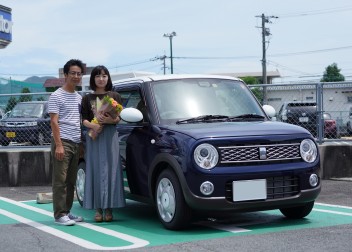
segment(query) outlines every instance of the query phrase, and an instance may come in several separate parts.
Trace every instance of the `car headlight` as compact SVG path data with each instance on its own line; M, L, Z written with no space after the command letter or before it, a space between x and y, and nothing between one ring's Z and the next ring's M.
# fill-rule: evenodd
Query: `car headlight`
M306 139L302 141L300 145L300 153L304 161L311 163L315 161L317 157L318 153L317 148L314 142L310 139Z
M218 157L219 159L218 153L215 147L209 144L201 144L195 149L194 154L194 159L198 166L199 166L204 169L210 169L214 167L215 167L218 162Z

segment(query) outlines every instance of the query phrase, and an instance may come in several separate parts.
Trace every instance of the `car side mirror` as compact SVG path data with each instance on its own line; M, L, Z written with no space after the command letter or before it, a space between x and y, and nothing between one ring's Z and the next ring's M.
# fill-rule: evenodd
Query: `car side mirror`
M120 115L121 119L126 122L132 123L139 122L143 120L143 116L139 109L132 108L125 108L121 111Z
M269 118L274 121L276 121L276 116L275 118L276 113L275 108L270 105L263 105L263 107L264 111Z

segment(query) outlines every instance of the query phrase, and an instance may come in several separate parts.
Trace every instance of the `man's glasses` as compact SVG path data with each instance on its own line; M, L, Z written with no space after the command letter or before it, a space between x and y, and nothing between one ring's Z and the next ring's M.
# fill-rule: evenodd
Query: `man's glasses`
M67 73L72 76L82 77L82 73L80 72L74 72L72 71Z

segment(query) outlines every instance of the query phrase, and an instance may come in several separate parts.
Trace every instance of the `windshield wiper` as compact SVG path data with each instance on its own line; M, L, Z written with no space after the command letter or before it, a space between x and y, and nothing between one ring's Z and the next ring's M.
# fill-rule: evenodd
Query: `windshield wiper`
M264 119L265 117L261 115L253 114L242 114L242 115L230 117L229 116L228 121L232 121L245 120L249 119L250 120Z
M200 116L187 119L179 120L175 123L179 124L188 123L205 122L223 121L225 121L230 117L223 115L204 115Z

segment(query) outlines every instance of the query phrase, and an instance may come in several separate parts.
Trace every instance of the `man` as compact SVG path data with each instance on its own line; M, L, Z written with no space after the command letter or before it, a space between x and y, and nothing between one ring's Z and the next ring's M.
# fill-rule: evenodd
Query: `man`
M80 110L82 97L74 90L81 81L84 69L83 63L79 60L75 59L70 59L64 66L63 70L65 78L65 84L50 95L48 106L51 120L52 137L51 146L51 151L53 170L52 176L53 206L55 223L68 226L73 225L77 222L83 221L82 217L76 216L70 213L73 203L79 156L79 147L81 140Z

